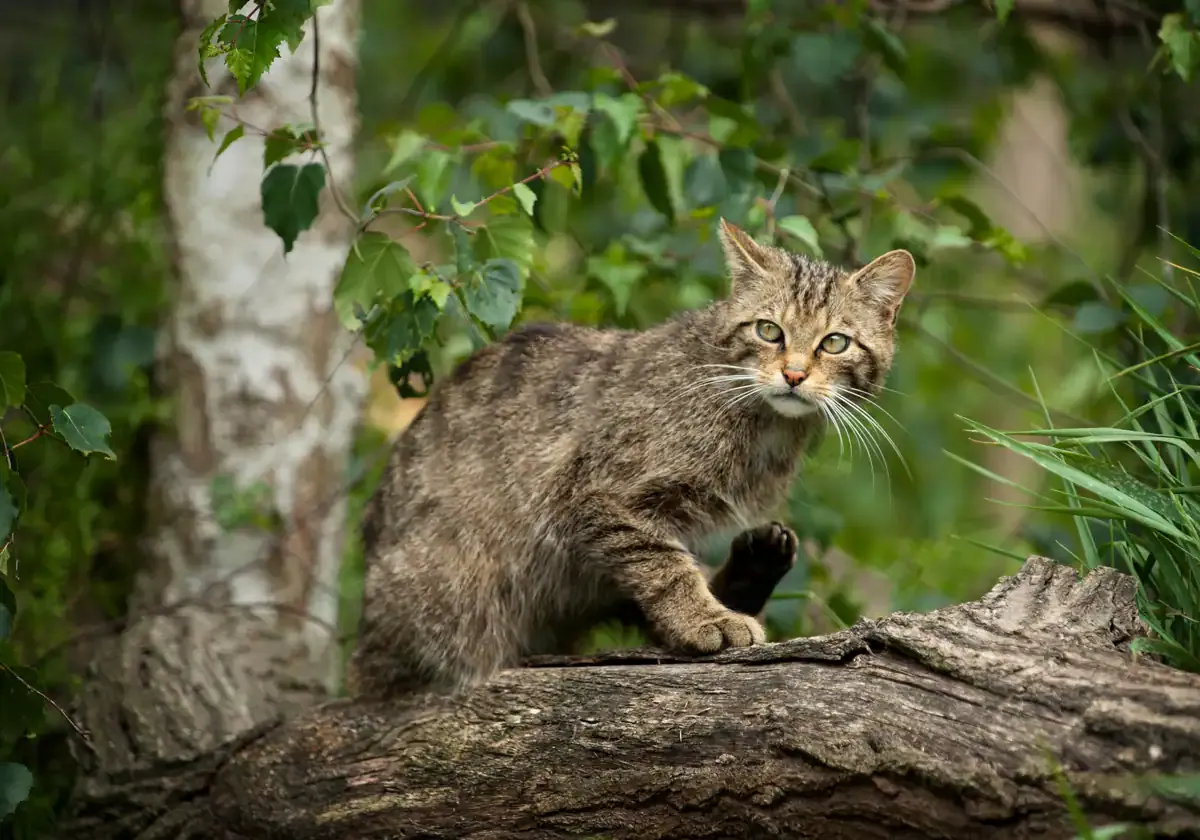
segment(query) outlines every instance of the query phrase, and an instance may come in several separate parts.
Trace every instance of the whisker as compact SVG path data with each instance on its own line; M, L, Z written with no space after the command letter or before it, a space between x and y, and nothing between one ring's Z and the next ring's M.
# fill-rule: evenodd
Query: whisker
M874 441L868 430L863 427L861 422L851 414L840 404L832 399L826 403L832 411L837 414L840 420L845 423L847 431L853 441L857 441L868 461L868 467L872 477L872 486L874 486L875 478L874 451L872 447ZM882 464L886 470L886 461Z
M853 420L854 424L861 430L874 453L879 455L884 470L890 481L890 471L887 465L887 460L876 438L873 428L863 422L862 416L871 419L868 415L843 396L831 390L828 395L831 404L836 404L842 409L847 421Z
M873 396L867 392L860 389L849 386L835 386L835 390L845 391L859 397L861 401L868 404L882 412L895 423L902 431L907 432L907 430L899 420L886 409L877 402Z
M851 412L857 415L874 429L894 451L911 480L912 475L907 463L895 442L881 424L864 409L836 391L831 391L829 395L830 399L840 403ZM882 459L882 452L880 448L880 454Z
M845 444L840 426L835 416L829 410L827 406L824 402L817 402L817 407L819 411L828 424L833 427L837 436L839 443L839 455L838 464L841 465L845 452Z

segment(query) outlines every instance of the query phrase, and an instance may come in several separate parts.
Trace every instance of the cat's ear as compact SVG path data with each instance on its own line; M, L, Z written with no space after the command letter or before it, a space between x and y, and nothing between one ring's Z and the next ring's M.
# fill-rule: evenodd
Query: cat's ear
M768 276L773 259L770 250L759 244L746 232L721 217L718 228L719 236L723 249L726 266L735 290L740 283Z
M885 311L890 321L894 324L901 305L912 284L915 274L915 260L908 251L900 249L891 251L882 255L850 276L847 283Z

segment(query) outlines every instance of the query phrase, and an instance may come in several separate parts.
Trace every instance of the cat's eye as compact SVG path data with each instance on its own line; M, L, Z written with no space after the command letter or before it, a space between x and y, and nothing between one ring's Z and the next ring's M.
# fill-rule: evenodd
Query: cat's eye
M780 326L768 320L759 320L756 324L756 333L759 338L770 343L777 343L781 341L783 336L783 331Z
M850 340L846 335L839 333L831 333L823 338L820 344L820 349L824 352L834 355L844 352L850 346Z

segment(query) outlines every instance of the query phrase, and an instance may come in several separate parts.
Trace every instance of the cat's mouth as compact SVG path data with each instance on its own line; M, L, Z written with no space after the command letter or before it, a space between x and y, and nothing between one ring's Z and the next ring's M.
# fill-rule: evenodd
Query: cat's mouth
M798 417L814 413L819 410L816 402L812 397L795 390L779 391L768 395L767 401L778 413L791 417Z

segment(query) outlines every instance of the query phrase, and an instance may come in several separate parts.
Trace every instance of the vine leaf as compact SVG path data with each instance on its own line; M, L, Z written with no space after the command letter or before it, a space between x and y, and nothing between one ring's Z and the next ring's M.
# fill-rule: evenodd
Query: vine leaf
M288 164L278 164L269 170L263 179L261 187L261 196L265 224L278 234L283 242L285 254L289 253L300 233L310 228L319 212L319 195L325 184L325 170L321 164L311 163L300 167Z
M16 603L15 596L4 581L0 578L0 640L8 639L16 613Z
M24 362L20 355L11 351L2 351L0 355L0 411L7 407L18 407L22 405L26 386L26 370Z
M95 408L83 403L75 403L65 408L55 405L50 406L54 429L72 449L86 455L96 452L114 461L116 457L107 442L111 432L111 426L107 418Z

